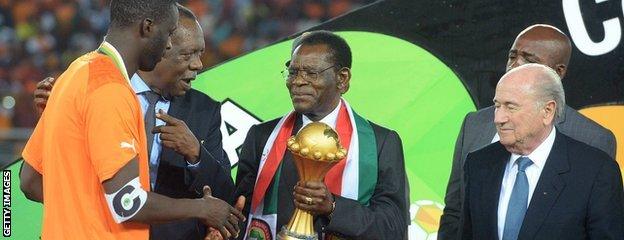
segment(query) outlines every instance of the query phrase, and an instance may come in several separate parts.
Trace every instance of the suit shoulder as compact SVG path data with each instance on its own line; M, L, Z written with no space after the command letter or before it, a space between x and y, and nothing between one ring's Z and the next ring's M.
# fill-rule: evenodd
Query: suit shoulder
M466 121L480 121L478 122L485 121L493 121L494 115L494 110L495 110L494 106L490 106L485 108L477 110L478 111L469 112L466 116Z
M263 135L270 135L270 134L277 125L281 118L281 117L274 119L257 124L252 126L252 129Z
M493 153L498 151L502 148L502 144L499 143L501 142L494 142L472 152L472 153L477 154L488 154Z
M186 93L186 98L191 102L196 102L201 104L199 105L203 105L206 107L216 107L220 106L220 102L216 101L206 94L195 89L191 89Z
M574 156L573 159L575 159L591 161L591 165L596 164L596 161L603 161L612 162L613 160L608 154L595 147L589 145L583 142L577 140L563 133L560 133L559 137L561 137L566 141L568 146L569 156Z
M494 107L490 106L476 111L470 112L465 116L461 127L464 134L472 135L477 134L483 134L484 129L489 129L488 124L494 125L493 121L494 119ZM490 134L488 130L488 134ZM492 132L492 136L494 135Z
M567 145L567 157L573 169L575 168L588 176L593 176L594 179L598 179L602 176L610 176L619 179L616 181L621 182L621 173L617 161L613 160L608 154L583 142L577 140L563 134L560 134L556 137L562 136Z
M506 150L500 142L494 142L474 151L468 153L468 157L466 158L475 159L490 159L490 157L494 155L505 154L508 152Z
M375 133L376 139L384 139L388 137L390 135L396 135L397 138L400 139L399 133L394 130L390 129L375 123L369 120L367 120L370 124L372 128L374 133Z
M603 135L614 136L612 132L598 123L587 117L581 114L574 109L566 105L565 114L566 120L559 124L562 130L566 130L575 128L579 129L583 129L586 131L597 133Z
M389 134L388 133L390 132L394 132L395 131L390 129L375 123L369 120L367 120L370 124L375 133Z

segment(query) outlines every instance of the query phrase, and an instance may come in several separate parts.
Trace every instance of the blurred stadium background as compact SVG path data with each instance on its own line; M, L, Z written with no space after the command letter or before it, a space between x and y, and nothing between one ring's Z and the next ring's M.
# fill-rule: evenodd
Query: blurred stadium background
M33 92L37 82L48 76L57 77L75 58L97 47L106 31L109 20L109 0L0 0L0 166L4 166L19 157L23 147L38 119L32 100ZM304 30L354 9L374 1L370 0L189 0L179 2L193 10L198 16L205 33L206 50L202 58L204 67L208 68L252 50L257 49L297 32Z

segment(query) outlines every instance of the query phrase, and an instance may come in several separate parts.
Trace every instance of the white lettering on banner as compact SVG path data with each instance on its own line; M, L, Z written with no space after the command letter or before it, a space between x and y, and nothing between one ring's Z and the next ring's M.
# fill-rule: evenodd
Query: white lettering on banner
M590 56L596 56L605 54L615 49L620 43L622 32L621 26L618 18L612 18L602 22L604 33L604 39L599 42L595 42L590 38L583 20L579 2L581 0L562 0L563 11L566 23L572 40L578 49L583 53ZM595 0L596 4L608 1L610 0ZM622 1L622 10L624 14L624 1Z
M252 126L261 122L261 121L243 108L238 105L230 99L226 99L222 104L221 109L221 114L222 120L220 128L223 140L222 139L223 148L227 155L232 167L238 162L240 149L246 137L247 133Z

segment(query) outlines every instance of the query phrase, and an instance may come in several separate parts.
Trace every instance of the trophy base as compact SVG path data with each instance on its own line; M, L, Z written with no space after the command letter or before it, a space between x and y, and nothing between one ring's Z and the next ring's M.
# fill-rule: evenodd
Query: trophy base
M284 226L283 226L280 232L277 234L276 239L279 240L318 240L318 237L316 233L312 235L305 235L297 233L290 231Z

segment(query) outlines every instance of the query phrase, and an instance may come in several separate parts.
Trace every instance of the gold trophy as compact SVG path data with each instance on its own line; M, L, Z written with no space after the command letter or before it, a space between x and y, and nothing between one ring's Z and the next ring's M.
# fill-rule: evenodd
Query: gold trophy
M289 138L287 143L289 151L293 154L295 163L300 179L304 181L323 181L326 174L335 164L346 156L347 152L340 144L339 138L336 132L329 125L319 122L312 122L299 131L297 135ZM313 218L312 213L296 208L288 224L284 226L277 236L277 239L284 240L316 240L318 237L313 226Z

